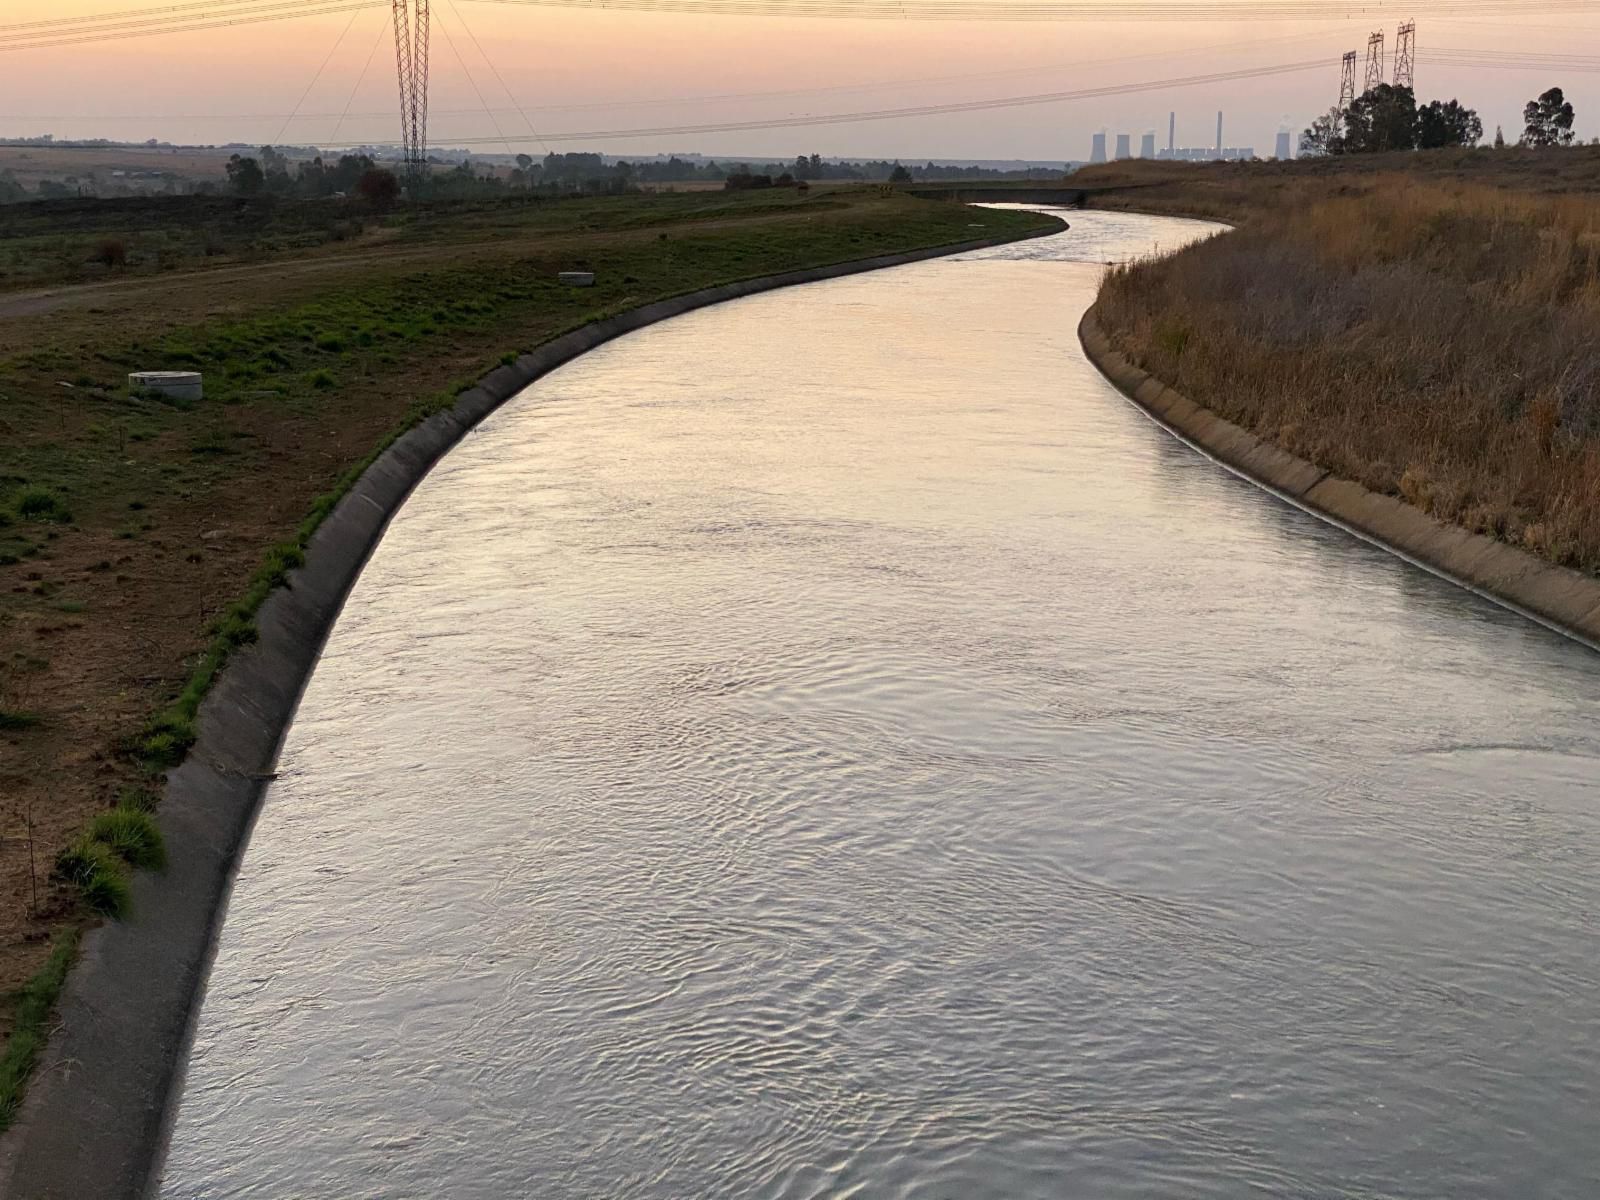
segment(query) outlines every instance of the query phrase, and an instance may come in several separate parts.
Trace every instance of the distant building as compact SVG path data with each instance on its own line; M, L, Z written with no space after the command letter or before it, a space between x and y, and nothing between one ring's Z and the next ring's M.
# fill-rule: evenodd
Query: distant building
M1116 154L1115 156L1117 160L1124 160L1131 158L1130 139L1130 135L1125 133L1121 133L1117 135L1116 144Z
M1091 165L1107 163L1106 142L1106 133L1102 131L1093 135L1092 148L1090 159Z
M1275 157L1284 161L1289 160L1292 156L1290 131L1286 129L1280 129L1277 135Z
M1140 157L1144 159L1155 159L1156 153L1155 132L1146 132L1142 137L1141 142Z

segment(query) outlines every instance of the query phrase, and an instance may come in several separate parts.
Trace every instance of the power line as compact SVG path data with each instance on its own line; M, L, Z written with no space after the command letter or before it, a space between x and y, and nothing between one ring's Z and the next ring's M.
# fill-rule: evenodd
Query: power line
M476 0L480 3L666 13L912 21L933 20L1002 21L1166 21L1173 22L1282 20L1337 21L1404 8L1408 14L1469 14L1600 13L1600 0L1369 0L1330 19L1324 0L1062 0ZM90 43L117 37L142 37L312 16L381 5L385 0L192 0L188 3L89 15L0 25L0 49L38 49Z
M505 135L496 115L489 107L477 82L442 18L438 24L440 29L445 35L447 43L466 77L474 93L478 97L481 111L488 116L498 135L497 139L504 144L508 155L513 153L509 139Z
M950 82L1042 73L1086 64L1074 62L1015 71L976 73L969 75L926 77L824 87L686 97L665 97L584 105L491 107L489 111L504 114L564 111L587 111L631 107L663 107L680 104L822 95L890 89L924 83ZM1418 60L1438 66L1523 71L1567 70L1577 73L1600 73L1600 56L1432 47L1417 50ZM285 112L249 113L0 113L0 120L160 121L178 120L266 121L283 119ZM352 116L370 119L393 118L393 110L353 113L347 108L339 112L298 113L299 120L338 119L341 124ZM433 116L471 116L483 114L483 108L431 109ZM357 85L358 89L389 26L381 28ZM1127 60L1105 59L1096 61L1101 65Z
M275 141L282 141L283 136L331 61L355 22L360 11L353 11L348 21L314 74L291 113L286 117Z
M393 19L391 13L385 19L371 47L362 69L348 97L343 111L340 115L329 140L336 142L344 121L348 118L351 106L365 79L378 50L390 28Z
M463 16L452 0L446 0L450 8L460 22L497 81L537 141L549 152L549 148L516 98L504 81L492 60L485 51ZM496 121L497 131L499 127Z
M553 7L598 11L632 11L652 13L910 21L1024 21L1185 22L1286 20L1330 22L1398 12L1444 15L1462 13L1509 14L1557 12L1586 13L1600 11L1597 0L1396 0L1372 0L1330 18L1324 0L1213 0L1191 3L1169 0L1138 3L1131 0L799 0L471 0L510 6Z
M1073 90L895 108L768 119L640 128L591 130L544 134L545 139L552 142L590 141L848 124L1048 104L1274 76L1326 68L1325 59L1251 68L1168 79ZM502 138L449 138L454 145L496 144ZM395 144L385 141L365 143L378 146Z
M380 6L384 0L313 0L312 7L299 0L251 15L226 15L222 13L208 17L193 17L185 23L127 27L117 26L94 32L84 30L47 40L32 40L27 37L0 37L0 52L44 49L88 44L163 34L202 31L312 16L327 15Z
M163 19L178 20L191 19L195 10L212 10L250 7L261 0L192 0L188 3L141 8L102 13L42 19L18 23L0 24L0 33L20 30L91 25L127 18L142 20Z

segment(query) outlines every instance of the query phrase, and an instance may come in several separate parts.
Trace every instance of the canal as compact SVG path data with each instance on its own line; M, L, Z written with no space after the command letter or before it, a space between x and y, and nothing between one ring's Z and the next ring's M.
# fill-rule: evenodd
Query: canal
M311 681L242 867L207 990L162 1179L164 1197L1239 1197L1581 1197L1600 1191L1599 657L1281 503L1176 442L1120 397L1083 358L1074 331L1106 262L1181 245L1210 226L1085 211L1056 237L762 295L684 316L616 341L549 375L484 423L418 488L365 571Z

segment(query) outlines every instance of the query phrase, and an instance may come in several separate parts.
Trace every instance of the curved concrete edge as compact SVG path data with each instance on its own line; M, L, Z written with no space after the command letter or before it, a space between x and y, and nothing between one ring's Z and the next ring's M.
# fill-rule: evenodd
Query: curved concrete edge
M1090 361L1122 392L1161 425L1215 461L1298 506L1413 563L1600 651L1600 580L1544 561L1527 551L1437 519L1403 501L1339 478L1205 409L1128 360L1109 342L1092 305L1079 324L1079 338Z
M346 597L395 513L432 466L478 422L542 376L608 340L691 310L774 289L892 267L1062 232L1063 223L1015 236L973 240L729 283L651 303L580 327L491 372L443 411L407 431L373 462L314 534L303 567L268 598L257 615L258 642L233 657L200 708L196 744L185 762L170 774L158 816L171 864L162 876L136 875L131 919L90 930L58 1006L55 1034L33 1077L20 1119L5 1136L0 1161L0 1195L31 1200L97 1200L149 1193L176 1101L183 1062L238 861L299 699Z

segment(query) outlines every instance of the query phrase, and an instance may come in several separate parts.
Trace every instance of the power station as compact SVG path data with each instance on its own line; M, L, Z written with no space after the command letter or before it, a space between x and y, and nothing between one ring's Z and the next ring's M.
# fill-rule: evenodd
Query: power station
M1146 131L1140 137L1139 158L1166 161L1228 161L1247 160L1255 157L1254 147L1228 147L1224 140L1224 113L1217 112L1215 145L1204 147L1178 147L1177 142L1177 113L1169 112L1168 140L1165 147L1158 150L1155 131ZM1107 132L1094 134L1090 159L1091 163L1103 163L1107 161ZM1114 158L1118 160L1131 158L1131 134L1117 133ZM1283 138L1280 134L1280 152L1283 147Z

